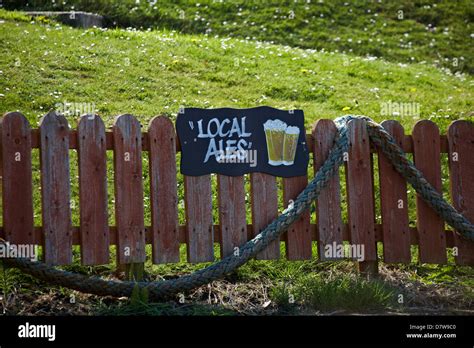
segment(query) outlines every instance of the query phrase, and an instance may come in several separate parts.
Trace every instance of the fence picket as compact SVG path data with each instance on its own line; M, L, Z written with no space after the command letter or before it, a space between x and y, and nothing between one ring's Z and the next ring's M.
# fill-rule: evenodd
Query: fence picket
M79 121L77 134L79 173L80 226L81 260L84 265L90 265L105 264L109 263L109 241L107 187L107 172L105 127L100 117L96 115L83 115Z
M221 256L225 257L232 254L236 251L234 248L242 246L247 240L246 208L245 199L245 189L244 176L240 176L234 177L222 175L217 175L218 193L218 201L219 215L221 252Z
M449 152L449 157L451 188L451 195L454 207L472 223L474 223L474 131L474 126L469 121L455 121L450 126L448 130ZM474 242L467 240L455 233L454 236L454 245L458 248L455 258L457 264L474 266Z
M428 182L437 190L441 192L442 188L441 178L440 147L440 137L439 130L436 124L428 120L423 120L416 123L412 132L414 151L414 161L417 168L421 171ZM443 219L423 201L421 197L417 196L416 207L417 205L417 226L419 237L419 258L421 263L434 263L443 264L447 263L446 239Z
M184 176L185 192L186 228L187 252L188 261L192 263L205 262L209 262L214 260L213 237L213 228L211 190L211 179L209 174L202 176Z
M371 173L371 163L370 144L365 121L357 119L349 122L349 126L348 135L350 140L349 159L347 163L346 180L347 184L348 206L348 213L350 236L350 240L352 244L360 245L364 247L364 262L360 263L361 269L369 268L375 264L372 262L377 260L375 236L375 225L373 191Z
M68 123L64 116L58 114L54 110L43 117L40 122L40 138L41 183L42 203L42 212L44 247L44 258L46 263L52 265L62 265L71 263L72 259L72 244L70 198L69 159L69 128Z
M339 176L332 177L326 187L321 192L316 204L316 208L318 231L318 250L320 260L326 260L331 258L324 255L325 247L334 243L341 245L343 238L343 227L340 202L340 185ZM337 133L337 128L332 120L326 120L322 119L317 121L313 129L314 145L314 173L316 173L326 160L333 145L335 137Z
M288 260L300 260L311 259L312 255L312 239L310 225L310 212L306 211L301 216L301 217L290 226L285 234L286 252ZM301 176L289 178L283 178L283 198L285 208L289 204L291 200L295 200L298 194L302 192L307 185L308 181L306 174L305 176Z
M4 227L5 239L11 243L18 244L30 244L34 242L33 227L32 167L31 162L31 132L29 123L25 116L17 112L12 112L4 115L0 123L2 152L1 154L2 162L3 221Z
M120 264L145 262L145 239L143 194L142 171L142 145L140 125L137 119L133 115L125 114L117 117L113 125L114 143L115 207L115 215L117 231L117 262Z
M250 173L252 216L253 236L258 235L278 214L278 195L276 178L270 175L263 173ZM267 246L264 250L257 254L256 259L264 260L277 259L280 257L280 240L275 240Z
M378 156L380 187L380 193L382 224L383 231L384 259L385 263L398 263L396 262L409 263L411 260L411 251L408 212L407 183L399 173L394 168L390 162L379 149ZM404 130L398 121L385 121L381 124L389 134L391 134L400 146L402 146L404 135Z
M150 195L152 214L152 241L153 263L164 263L179 262L180 258L179 247L178 204L177 186L176 151L176 135L172 121L168 117L162 116L154 118L151 122L149 128L149 139L150 147L149 151L150 191Z

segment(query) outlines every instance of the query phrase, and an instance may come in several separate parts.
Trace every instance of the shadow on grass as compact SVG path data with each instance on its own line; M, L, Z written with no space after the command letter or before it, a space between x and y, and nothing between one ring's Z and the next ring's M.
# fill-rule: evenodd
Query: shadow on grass
M97 308L95 312L91 315L118 316L226 316L239 315L236 312L222 307L202 304L178 304L173 302L159 303L136 302L128 301L127 303L115 304L107 306L103 305Z

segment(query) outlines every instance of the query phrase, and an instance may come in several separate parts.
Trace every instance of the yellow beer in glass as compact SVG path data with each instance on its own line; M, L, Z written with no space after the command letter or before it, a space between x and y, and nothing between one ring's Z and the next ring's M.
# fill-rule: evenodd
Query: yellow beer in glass
M283 154L282 163L287 166L295 164L294 163L295 156L298 143L299 133L300 131L298 127L290 126L285 130L283 148Z
M269 120L265 122L264 127L265 134L267 147L268 161L269 164L275 166L281 165L283 162L283 148L285 135L285 131L287 127L286 123L280 120L276 119L277 120Z

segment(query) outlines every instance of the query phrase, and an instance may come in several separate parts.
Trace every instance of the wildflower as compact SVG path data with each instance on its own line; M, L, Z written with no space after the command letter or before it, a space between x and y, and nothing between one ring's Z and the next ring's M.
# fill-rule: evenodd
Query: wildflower
M352 108L348 107L350 106L346 106L342 108L342 111L348 111Z

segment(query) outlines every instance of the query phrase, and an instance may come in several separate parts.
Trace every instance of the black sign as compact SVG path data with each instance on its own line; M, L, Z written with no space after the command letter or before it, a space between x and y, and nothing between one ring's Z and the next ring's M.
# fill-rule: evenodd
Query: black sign
M181 173L190 176L198 176L213 173L236 176L251 172L262 172L277 176L286 177L306 175L309 157L306 142L303 110L286 111L268 107L257 107L248 109L238 109L226 108L214 109L184 108L178 115L176 125L181 147Z

